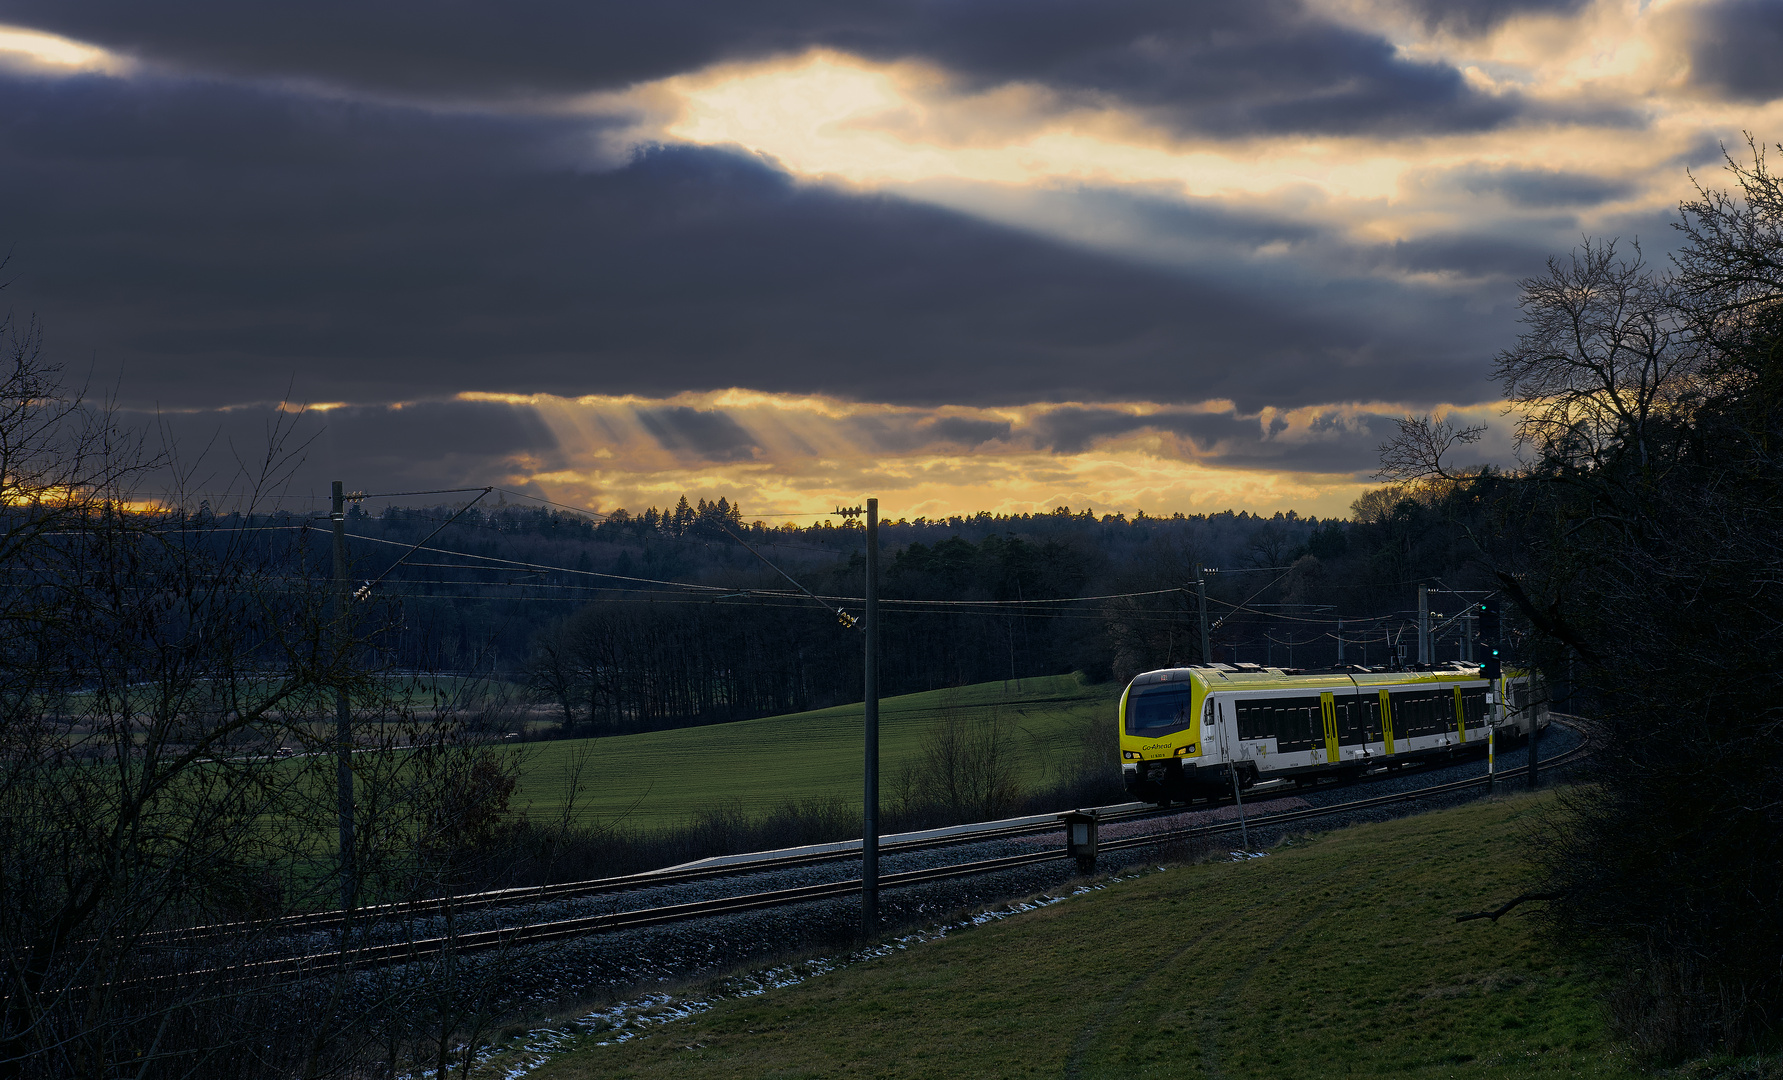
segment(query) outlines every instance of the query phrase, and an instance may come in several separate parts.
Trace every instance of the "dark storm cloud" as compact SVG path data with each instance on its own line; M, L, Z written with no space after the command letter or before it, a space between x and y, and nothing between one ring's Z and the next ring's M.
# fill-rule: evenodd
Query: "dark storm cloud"
M1111 408L1065 406L1040 410L1024 423L978 422L982 433L996 432L982 441L1029 447L1061 455L1080 454L1119 437L1154 432L1179 438L1181 455L1206 465L1345 475L1378 469L1379 444L1397 429L1398 417L1367 413L1345 416L1330 412L1313 416L1302 433L1293 431L1289 420L1278 414L1268 421L1233 410L1158 410L1141 413ZM904 435L892 445L863 418L853 418L850 425L857 430L867 428L876 447L903 452L926 449L954 449L966 441L943 433L962 418L947 418L909 423L897 429Z
M1013 425L1006 421L953 416L923 418L906 414L871 415L863 414L850 418L850 428L877 450L899 453L929 448L971 449L992 441L1009 438Z
M1476 195L1496 195L1517 206L1536 208L1587 206L1625 197L1636 189L1633 185L1625 181L1578 172L1510 167L1494 168L1480 167L1456 172L1451 179L1463 190Z
M682 406L635 410L638 420L663 448L710 461L751 460L760 448L753 436L730 416L719 410L703 410Z
M331 480L342 479L350 490L386 492L500 484L518 461L545 472L561 465L561 448L534 408L501 402L418 402L401 407L353 406L294 413L280 418L269 408L150 413L124 409L117 418L125 428L149 433L152 449L165 449L187 478L186 485L200 492L242 494L259 485L263 493L322 499ZM158 490L171 487L171 476L161 472L148 483Z
M519 454L547 455L559 449L555 437L532 408L497 402L444 402L413 403L399 407L343 407L316 414L316 421L323 426L330 451L352 459L376 463L404 461L419 453L464 455L474 459L503 457Z
M981 85L1030 80L1061 91L1114 96L1181 130L1236 134L1260 131L1322 133L1474 130L1497 126L1518 114L1518 102L1477 94L1452 66L1405 61L1387 39L1326 21L1292 0L1262 0L1241 4L1171 0L1129 0L1123 3L1030 3L1023 0L923 5L923 21L874 33L844 34L837 43L871 55L914 54L931 58Z
M975 447L994 440L1008 438L1012 425L1007 422L980 420L957 417L941 417L923 424L919 428L923 433L941 441L967 447Z
M1061 453L1079 453L1103 438L1147 430L1158 431L1186 437L1205 452L1227 442L1253 443L1263 438L1263 429L1257 417L1242 417L1230 412L1156 412L1143 415L1108 409L1068 407L1044 411L1024 433L1044 448Z
M864 414L849 418L850 429L874 448L891 453L906 453L920 449L972 449L1008 436L1014 425L1006 421L988 421L974 417L920 417L906 413L879 415Z
M1281 437L1290 430L1289 421L1278 415L1266 425L1260 417L1228 410L1216 412L1171 410L1142 414L1110 409L1069 407L1046 410L1010 436L1056 453L1077 454L1108 438L1149 431L1178 436L1190 443L1196 461L1217 466L1279 469L1328 474L1345 474L1377 468L1381 424L1390 425L1392 418L1363 415L1349 422L1327 414L1316 417L1309 427L1319 438Z
M1554 252L1541 238L1485 235L1472 232L1454 232L1398 241L1380 251L1382 262L1398 270L1425 273L1454 273L1469 277L1495 276L1520 278L1535 274Z
M1691 141L1685 150L1671 156L1665 161L1666 165L1681 169L1698 170L1706 166L1718 166L1724 163L1724 150L1725 144L1709 133L1703 133Z
M1191 237L1198 241L1252 247L1274 244L1297 244L1318 239L1321 230L1314 225L1285 216L1269 216L1256 210L1237 210L1213 198L1185 198L1180 190L1154 191L1141 184L1115 190L1071 190L1067 197L1075 204L1106 219L1130 220L1135 228L1150 236Z
M52 31L176 66L243 76L282 75L395 92L448 98L563 93L608 89L691 70L716 61L763 57L828 45L878 59L918 58L937 62L971 85L1035 82L1091 102L1113 98L1144 109L1175 129L1237 134L1256 131L1397 132L1474 130L1498 125L1519 114L1519 101L1477 93L1451 65L1407 61L1386 38L1332 22L1295 0L975 0L890 0L845 4L806 0L669 0L640 4L531 0L485 5L321 0L300 5L188 0L146 5L130 0L0 0L0 19ZM1531 3L1476 2L1459 8L1469 26Z
M1496 327L1454 297L1409 291L1385 281L1233 284L1231 267L1211 262L1205 273L1176 273L1106 257L928 206L801 185L748 156L712 150L657 149L616 170L592 173L567 163L564 148L588 136L581 122L441 114L245 91L222 83L89 78L0 81L0 189L16 306L42 315L57 355L121 373L128 398L188 406L279 399L291 383L308 400L385 401L445 397L464 390L660 396L733 386L908 404L992 404L1048 400L1233 400L1246 409L1380 396L1356 380L1376 380L1406 400L1471 400L1486 392L1477 359L1498 345L1453 334L1456 327ZM1373 312L1418 310L1427 325L1383 326Z
M1692 83L1724 97L1761 102L1783 97L1783 7L1774 0L1723 0L1697 8L1689 14L1693 22L1690 44Z
M1409 6L1430 29L1440 28L1467 35L1479 35L1491 30L1512 17L1529 14L1573 15L1588 6L1590 0L1409 0Z

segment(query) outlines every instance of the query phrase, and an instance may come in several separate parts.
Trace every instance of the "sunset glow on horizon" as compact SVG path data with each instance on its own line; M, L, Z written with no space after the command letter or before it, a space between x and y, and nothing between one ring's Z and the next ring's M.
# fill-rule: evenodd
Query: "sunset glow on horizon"
M15 302L41 316L49 348L119 372L119 405L201 444L251 442L275 401L306 402L307 478L357 471L406 490L497 482L604 509L726 496L761 514L792 514L874 493L912 517L1089 505L1112 512L1348 512L1397 416L1444 411L1490 427L1479 460L1506 468L1517 461L1490 365L1518 333L1518 283L1589 235L1615 239L1663 268L1679 201L1719 182L1722 153L1783 137L1783 80L1769 42L1783 42L1783 16L1750 0L1296 0L1270 5L1059 4L1029 14L1018 35L995 5L894 5L858 10L712 8L700 19L546 5L535 24L463 11L429 15L420 36L397 8L322 32L281 10L167 19L14 0L0 29L0 79L18 222Z

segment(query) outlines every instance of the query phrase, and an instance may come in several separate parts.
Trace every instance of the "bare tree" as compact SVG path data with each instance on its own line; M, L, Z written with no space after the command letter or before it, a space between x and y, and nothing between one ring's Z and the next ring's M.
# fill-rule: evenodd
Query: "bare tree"
M1453 484L1478 471L1478 467L1470 469L1457 469L1451 456L1459 447L1476 444L1487 429L1485 425L1459 427L1450 418L1425 415L1398 418L1396 435L1378 447L1380 466L1374 477L1402 483L1437 480ZM1375 517L1383 516L1391 505L1373 510ZM1393 497L1390 492L1384 492L1376 501Z
M567 734L574 726L573 702L582 694L582 678L564 620L558 620L534 635L531 651L526 662L528 689L535 699L559 705L562 715L562 731ZM596 718L591 714L591 722Z
M1519 445L1531 445L1544 456L1578 465L1601 466L1608 455L1630 453L1643 469L1651 462L1654 422L1674 418L1693 397L1703 354L1680 311L1677 285L1647 267L1636 243L1632 259L1618 255L1617 242L1588 239L1566 260L1550 258L1545 275L1521 281L1524 333L1514 347L1498 355L1494 370L1513 412L1519 413L1516 429Z
M1013 809L1022 794L1014 730L1003 718L1001 708L995 707L977 718L950 697L944 701L940 713L922 745L922 784L927 800L945 807L954 820L990 820Z
M5 726L0 771L0 946L6 965L0 972L0 1074L110 1075L113 1062L179 1053L191 1066L208 1055L190 1041L195 1030L221 1042L216 1024L173 1023L213 989L200 981L146 998L114 990L154 973L150 937L195 921L225 921L277 912L291 900L293 853L263 822L304 787L305 762L269 762L269 750L306 730L296 721L337 676L318 632L321 595L289 577L290 562L262 529L139 499L131 487L151 463L105 412L63 395L29 335L15 339L0 432L12 498L0 508L6 618L0 621L0 706Z
M1674 224L1686 237L1686 245L1674 256L1678 286L1689 299L1689 308L1701 327L1713 336L1748 325L1752 319L1775 306L1783 291L1783 179L1770 172L1763 146L1748 132L1745 137L1753 162L1743 165L1723 148L1726 171L1732 176L1735 190L1710 189L1695 181L1697 198L1680 204L1680 220Z
M329 631L327 565L300 519L270 522L254 501L286 473L276 422L265 456L238 462L242 508L221 515L178 494L199 463L182 467L174 451L152 455L106 411L64 391L31 329L10 336L0 388L0 802L0 1077L226 1076L317 1074L337 1067L370 1031L357 1013L350 965L320 992L228 973L232 965L269 955L272 917L330 904L335 804L333 758L327 748L335 690L349 691L366 753L354 755L366 900L397 898L415 876L384 872L412 864L446 836L473 847L499 825L500 806L501 778L449 768L431 792L417 788L406 751L420 731L444 731L436 716L419 725L403 700L371 672L369 647L394 612L365 605L346 636ZM415 991L401 987L383 1010L409 1008ZM151 479L174 486L172 493L139 490Z

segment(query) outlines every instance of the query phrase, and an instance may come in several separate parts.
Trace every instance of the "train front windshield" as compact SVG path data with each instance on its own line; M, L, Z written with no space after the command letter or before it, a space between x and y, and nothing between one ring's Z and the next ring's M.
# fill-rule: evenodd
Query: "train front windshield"
M1159 736L1188 727L1194 719L1192 711L1192 687L1187 684L1166 684L1131 690L1127 705L1126 730L1129 735L1144 737Z

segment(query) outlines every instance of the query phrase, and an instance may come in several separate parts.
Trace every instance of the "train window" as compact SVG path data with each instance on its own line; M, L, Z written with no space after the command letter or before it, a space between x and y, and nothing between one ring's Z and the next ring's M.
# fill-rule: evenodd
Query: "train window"
M1391 702L1396 737L1406 737L1439 733L1452 723L1452 691L1410 691L1392 693Z
M1251 738L1251 733L1261 725L1267 723L1267 717L1262 715L1266 707L1266 703L1240 700L1233 703L1238 735L1240 739Z
M1436 694L1427 691L1416 694L1420 733L1435 734L1441 731L1443 724L1440 710L1442 703Z
M1453 689L1440 690L1399 692L1391 695L1395 736L1402 737L1437 734L1452 729L1455 722Z
M1276 729L1276 718L1272 715L1274 702L1267 700L1241 700L1235 703L1238 737L1242 740L1266 738Z
M1139 736L1158 736L1187 727L1192 723L1192 690L1188 684L1163 684L1131 690L1128 697L1126 726L1128 734Z
M1276 739L1278 751L1305 749L1322 740L1322 722L1319 699L1311 697L1294 698L1268 698L1236 701L1237 734L1242 740Z

